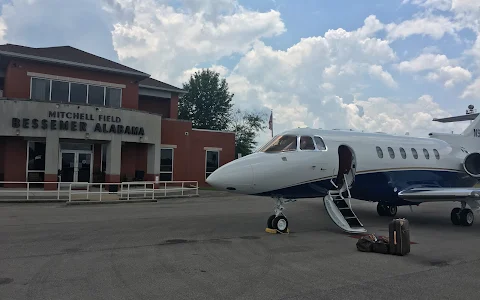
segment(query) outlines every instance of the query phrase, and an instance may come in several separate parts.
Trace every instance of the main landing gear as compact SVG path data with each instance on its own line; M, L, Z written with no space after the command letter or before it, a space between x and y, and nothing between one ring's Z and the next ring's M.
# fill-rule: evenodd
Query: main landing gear
M474 214L472 210L468 208L466 208L466 204L463 200L461 203L461 208L454 208L451 212L451 220L454 225L471 226L473 225L474 219Z
M282 233L286 233L289 231L288 226L288 221L284 214L283 213L283 209L284 209L283 205L290 202L294 202L297 200L291 199L284 199L277 197L275 201L275 205L274 214L269 217L267 221L267 228L269 229L276 230Z
M385 216L394 217L397 213L397 206L393 205L389 205L378 203L377 206L377 212L379 215L380 216Z

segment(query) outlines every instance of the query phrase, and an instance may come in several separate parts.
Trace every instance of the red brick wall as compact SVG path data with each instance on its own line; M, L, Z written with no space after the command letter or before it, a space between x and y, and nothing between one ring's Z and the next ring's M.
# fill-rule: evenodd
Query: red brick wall
M190 135L192 128L192 124L191 122L168 119L162 119L161 144L177 145L177 147L174 151L174 161L173 180L177 181L190 180L196 180L190 172L189 166L191 162L190 143ZM189 135L184 135L187 131Z
M6 70L4 93L4 97L26 99L30 99L30 78L26 72L34 72L60 76L72 77L82 79L93 80L126 85L126 88L122 89L122 107L133 109L138 109L138 83L134 83L134 79L122 76L96 71L92 71L46 64L20 60L12 60L9 64ZM16 67L12 64L17 63Z
M165 118L169 118L170 116L170 99L163 98L159 98L144 96L139 96L139 100L138 109L144 111L153 113L160 114Z
M26 175L27 145L27 141L20 137L11 137L5 138L4 157L3 155L5 173L4 174L4 181L15 181L26 182ZM10 187L21 187L17 184Z
M121 162L121 179L125 174L128 180L132 180L135 176L135 171L137 170L146 172L145 173L147 176L147 163L148 157L147 148L147 144L127 143L122 145Z
M235 159L235 137L233 133L218 132L200 131L192 130L192 122L168 119L162 119L162 144L177 145L177 147L174 151L174 165L173 180L178 181L182 181L189 180L198 181L200 186L206 186L205 179L205 158L206 152L203 147L210 147L223 148L220 152L220 166L225 164ZM186 131L189 135L184 135Z
M170 102L170 111L169 118L174 119L178 119L178 107L179 95L177 94L172 93L171 99Z
M235 136L233 133L219 132L199 131L193 130L191 136L191 154L193 158L195 167L192 170L194 176L201 186L206 186L205 180L206 172L206 151L204 147L222 148L219 152L219 167L235 159Z
M144 171L144 179L147 174L147 170L148 152L148 145L146 144L135 144L136 146L136 170Z

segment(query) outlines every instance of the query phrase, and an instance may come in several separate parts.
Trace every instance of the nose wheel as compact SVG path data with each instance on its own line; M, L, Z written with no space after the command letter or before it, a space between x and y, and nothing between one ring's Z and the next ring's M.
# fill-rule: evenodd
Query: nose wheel
M288 232L288 221L286 217L282 215L276 216L277 215L272 215L268 218L267 223L267 228L275 230L277 230L280 232L284 233Z

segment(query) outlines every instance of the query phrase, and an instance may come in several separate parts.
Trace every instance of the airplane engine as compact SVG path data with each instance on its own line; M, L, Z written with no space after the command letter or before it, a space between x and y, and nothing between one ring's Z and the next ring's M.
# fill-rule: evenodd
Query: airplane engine
M475 152L468 154L465 158L463 164L464 169L466 173L475 178L480 178L480 153L476 152Z

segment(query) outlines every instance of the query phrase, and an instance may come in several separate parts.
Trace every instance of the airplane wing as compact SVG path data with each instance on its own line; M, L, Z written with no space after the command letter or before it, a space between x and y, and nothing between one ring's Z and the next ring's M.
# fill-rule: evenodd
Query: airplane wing
M403 199L412 202L430 202L453 201L465 201L480 200L480 188L444 188L422 187L418 187L404 190L399 192L398 196Z

